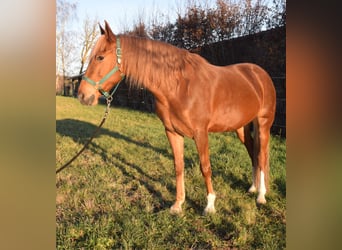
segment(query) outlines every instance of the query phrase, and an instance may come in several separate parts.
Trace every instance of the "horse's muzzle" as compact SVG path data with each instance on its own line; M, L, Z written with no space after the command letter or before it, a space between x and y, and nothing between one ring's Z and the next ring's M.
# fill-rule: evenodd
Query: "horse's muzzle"
M81 93L79 95L78 93L78 98L81 103L81 104L86 105L94 105L95 95L93 94L88 97L85 97L85 95Z

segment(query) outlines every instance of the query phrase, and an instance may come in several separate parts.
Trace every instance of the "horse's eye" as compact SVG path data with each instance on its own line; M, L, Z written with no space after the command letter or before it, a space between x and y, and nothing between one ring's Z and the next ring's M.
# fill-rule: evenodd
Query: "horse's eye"
M104 56L97 56L96 59L98 61L102 61L104 58Z

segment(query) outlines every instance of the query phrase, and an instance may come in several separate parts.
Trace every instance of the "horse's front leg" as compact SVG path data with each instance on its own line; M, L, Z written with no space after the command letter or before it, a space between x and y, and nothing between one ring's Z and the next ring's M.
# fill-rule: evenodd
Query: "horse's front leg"
M166 130L166 133L172 149L174 158L174 165L176 176L176 200L172 207L171 208L171 213L181 213L182 211L181 205L184 203L185 199L184 177L184 137L174 132L169 132L171 131Z
M197 132L194 137L195 142L199 156L200 160L201 171L204 178L207 190L207 205L204 211L205 214L210 213L215 213L215 209L214 204L216 197L212 184L211 177L212 174L211 169L209 153L209 145L208 132L206 131L197 131Z

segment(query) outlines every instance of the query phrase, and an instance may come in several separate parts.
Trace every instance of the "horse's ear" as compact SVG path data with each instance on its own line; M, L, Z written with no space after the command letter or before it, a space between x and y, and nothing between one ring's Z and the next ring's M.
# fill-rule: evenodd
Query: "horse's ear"
M110 27L107 21L105 21L105 34L108 41L115 41L115 36Z
M99 22L100 34L103 35L105 34L105 31Z

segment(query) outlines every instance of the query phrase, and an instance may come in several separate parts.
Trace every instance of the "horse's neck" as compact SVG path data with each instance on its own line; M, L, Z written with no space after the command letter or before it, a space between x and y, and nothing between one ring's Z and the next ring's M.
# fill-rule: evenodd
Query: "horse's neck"
M150 59L159 55L152 50L148 50L148 52L143 55L144 59L138 58L142 55L135 55L134 53L135 49L128 47L124 48L127 49L126 54L129 54L128 59L123 56L124 64L124 68L127 74L127 76L130 80L131 84L148 89L157 99L162 98L167 94L168 90L168 86L165 82L161 82L160 78L154 81L154 80L157 75L161 71L160 67L162 67L165 65L157 65L159 68L156 68L156 65L153 65L153 60ZM151 46L151 41L143 41L147 46ZM131 37L127 39L132 39ZM125 53L125 51L122 52Z

